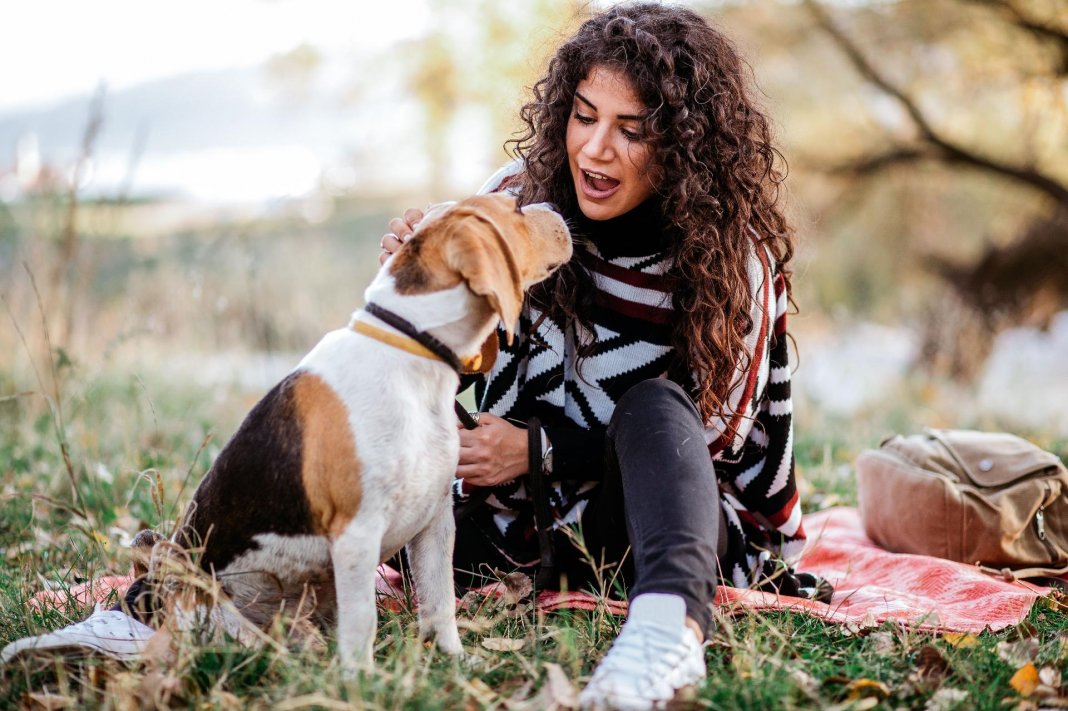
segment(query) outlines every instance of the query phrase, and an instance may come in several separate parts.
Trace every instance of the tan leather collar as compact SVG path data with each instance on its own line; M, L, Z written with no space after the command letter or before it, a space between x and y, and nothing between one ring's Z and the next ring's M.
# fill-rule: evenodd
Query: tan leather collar
M411 337L382 328L360 320L355 320L351 326L351 330L391 346L412 354L429 359L445 362L440 356ZM480 352L472 356L462 357L460 361L464 372L476 372L481 365L482 357Z

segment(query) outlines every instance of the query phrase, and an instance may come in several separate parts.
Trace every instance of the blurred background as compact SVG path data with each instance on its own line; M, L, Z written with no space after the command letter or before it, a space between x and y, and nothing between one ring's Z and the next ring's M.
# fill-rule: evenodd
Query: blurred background
M56 429L84 453L83 467L117 444L137 452L135 470L178 441L198 442L207 431L223 442L249 407L328 330L345 324L373 273L387 220L404 208L472 193L507 158L502 146L517 128L517 111L553 49L598 3L563 0L396 0L380 3L309 0L194 0L162 10L128 0L75 3L39 0L6 6L0 134L0 426L9 431ZM1013 430L1049 441L1068 441L1068 0L830 0L684 2L726 30L746 54L790 169L785 199L801 239L795 264L798 441L812 461L850 437L833 458L844 460L890 431L931 425ZM29 457L32 435L0 439L8 461Z

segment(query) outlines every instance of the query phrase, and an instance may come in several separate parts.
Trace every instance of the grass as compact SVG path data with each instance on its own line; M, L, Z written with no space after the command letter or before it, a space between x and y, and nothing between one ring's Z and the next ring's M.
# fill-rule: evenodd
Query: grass
M616 634L620 620L602 611L537 614L529 607L502 611L490 605L461 612L465 646L482 660L467 668L416 642L413 612L381 612L374 672L349 681L340 675L329 634L326 647L245 649L234 643L179 644L177 657L166 664L129 665L99 658L31 658L0 669L0 707L177 708L366 708L381 709L564 708ZM221 406L209 391L141 374L137 379L104 371L94 374L71 362L62 391L66 428L57 436L50 407L42 398L28 396L0 401L0 461L3 467L0 521L0 643L59 627L83 617L91 610L72 601L59 609L31 610L26 601L45 585L62 590L99 575L126 571L129 563L120 539L142 527L165 528L218 449L221 436L204 443ZM947 699L969 709L1035 708L1009 683L1029 654L1046 677L1063 672L1068 658L1068 617L1055 605L1038 605L1021 628L964 639L911 632L891 625L866 630L849 629L791 613L749 614L720 618L707 653L709 677L686 706L734 709L853 708L936 708ZM799 432L797 448L808 508L852 501L849 463L869 435L840 423L831 437ZM73 474L66 475L59 437L69 444ZM1015 660L1009 652L1014 646L1030 650Z
M166 530L227 437L260 393L221 377L203 383L175 370L163 349L182 348L194 355L249 342L261 349L300 353L349 312L370 272L382 220L352 211L318 234L239 230L145 241L118 237L85 246L99 278L83 285L78 335L67 351L40 348L42 327L31 295L5 290L5 303L26 336L26 347L7 329L0 334L0 464L0 644L81 620L91 609L70 599L58 608L34 609L27 601L42 588L65 591L86 580L129 570L130 560L122 542L143 527ZM465 648L481 660L469 668L415 642L416 619L410 610L381 612L373 672L348 681L340 673L329 633L323 646L276 645L253 651L227 641L179 644L173 658L131 665L94 657L75 659L32 657L0 669L0 708L206 708L531 709L566 708L616 634L621 620L599 610L538 614L528 606L503 610L493 604L460 612ZM708 680L683 707L728 709L869 708L1025 709L1066 705L1059 678L1068 661L1068 615L1056 603L1037 606L1019 629L962 638L916 633L889 625L868 629L845 628L791 613L721 615L707 651ZM914 431L921 425L973 425L955 411L956 403L918 380L894 401L853 419L830 419L800 405L795 449L807 511L855 501L851 463L858 452L891 431ZM1029 661L1052 697L1022 693ZM1036 441L1063 455L1068 442L1033 432ZM9 258L0 270L11 284L19 277ZM300 277L309 273L320 275L312 284Z

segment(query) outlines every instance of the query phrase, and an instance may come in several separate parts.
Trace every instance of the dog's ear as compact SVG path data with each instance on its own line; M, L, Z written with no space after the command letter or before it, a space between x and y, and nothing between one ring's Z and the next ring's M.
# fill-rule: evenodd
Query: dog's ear
M507 342L511 345L515 325L518 319L522 302L521 276L515 257L500 228L492 218L481 211L470 210L457 212L448 216L451 235L445 248L445 262L460 275L474 293L486 297L489 303L499 316L504 326ZM496 334L492 336L494 346L493 357L496 358Z

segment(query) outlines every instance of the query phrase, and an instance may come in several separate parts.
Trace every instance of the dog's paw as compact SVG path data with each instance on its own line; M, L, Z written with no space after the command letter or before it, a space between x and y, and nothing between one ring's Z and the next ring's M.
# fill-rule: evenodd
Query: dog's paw
M450 629L440 631L436 636L436 643L439 649L447 654L455 656L462 655L464 651L457 629L454 624Z

